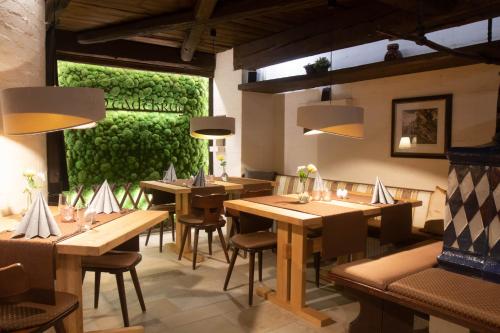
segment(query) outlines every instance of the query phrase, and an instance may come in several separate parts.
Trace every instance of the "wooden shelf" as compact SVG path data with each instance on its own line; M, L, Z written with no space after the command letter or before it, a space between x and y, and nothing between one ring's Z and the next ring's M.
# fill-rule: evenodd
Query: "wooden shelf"
M306 75L301 75L250 83L241 84L238 86L239 90L245 91L265 93L280 93L290 91L313 88L333 84L341 84L394 76L448 68L469 65L479 63L479 61L468 58L455 56L447 53L437 52L425 54L388 62L380 62L336 70L330 72ZM500 41L495 41L490 43L478 44L457 49L461 51L484 55L493 58L500 59Z

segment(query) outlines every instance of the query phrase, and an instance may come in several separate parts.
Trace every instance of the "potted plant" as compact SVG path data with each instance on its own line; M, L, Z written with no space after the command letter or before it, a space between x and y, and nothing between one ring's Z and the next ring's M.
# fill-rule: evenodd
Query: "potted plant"
M326 72L328 71L331 65L331 62L325 57L319 57L315 62L313 66L314 66L315 71L319 73Z

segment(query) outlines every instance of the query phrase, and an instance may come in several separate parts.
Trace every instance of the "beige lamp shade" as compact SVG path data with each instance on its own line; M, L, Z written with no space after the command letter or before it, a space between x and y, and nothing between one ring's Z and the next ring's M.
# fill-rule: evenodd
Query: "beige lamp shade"
M313 104L299 107L297 115L297 126L306 128L305 135L325 133L356 138L364 138L364 112L363 108L351 106L324 104Z
M22 87L5 89L0 94L0 103L3 121L4 134L11 135L19 135L49 132L71 128L92 123L105 118L105 110L104 93L102 89L87 88L46 87Z
M235 134L235 118L223 116L216 116L212 117L194 117L190 119L190 136L201 139L221 139Z

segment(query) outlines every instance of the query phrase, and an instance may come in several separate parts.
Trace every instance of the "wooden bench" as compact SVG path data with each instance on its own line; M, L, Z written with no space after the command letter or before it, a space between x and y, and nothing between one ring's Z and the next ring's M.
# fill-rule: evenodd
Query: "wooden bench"
M360 303L360 314L350 325L350 333L367 332L414 332L414 315L426 318L431 315L453 322L479 332L500 332L500 285L434 267L437 263L436 256L442 251L442 242L435 242L373 260L366 259L334 267L328 276L338 285L344 286L357 297Z

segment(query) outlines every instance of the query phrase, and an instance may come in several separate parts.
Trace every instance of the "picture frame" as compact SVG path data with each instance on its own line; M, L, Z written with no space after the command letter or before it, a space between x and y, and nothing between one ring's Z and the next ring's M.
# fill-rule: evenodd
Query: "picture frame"
M418 158L441 159L446 159L446 154L451 144L452 104L453 94L438 95L395 99L392 100L391 148L391 157Z

